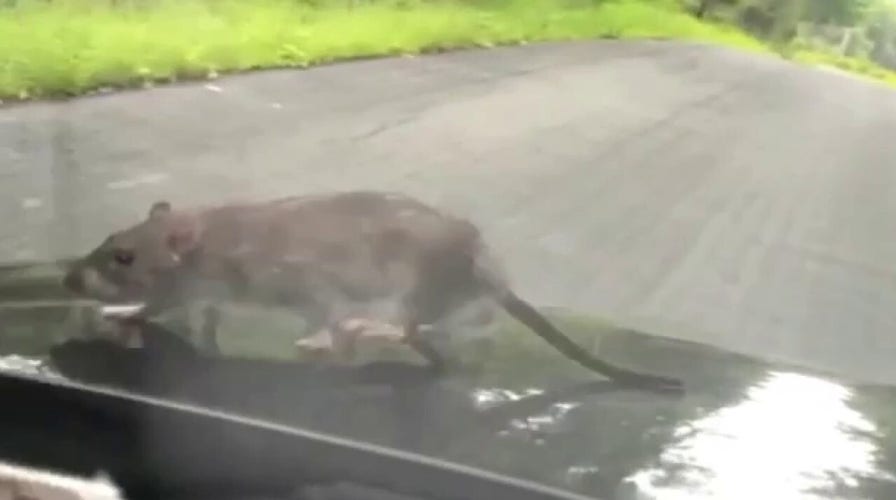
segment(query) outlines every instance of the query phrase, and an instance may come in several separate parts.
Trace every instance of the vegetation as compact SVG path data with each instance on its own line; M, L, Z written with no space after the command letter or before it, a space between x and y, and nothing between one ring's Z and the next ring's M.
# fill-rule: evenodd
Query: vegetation
M896 83L896 27L896 0L254 0L7 0L0 7L0 53L0 99L8 100L78 95L109 87L138 86L181 79L214 77L222 73L262 68L297 67L350 58L417 53L446 49L551 40L595 38L671 38L711 42L752 50L777 49L782 55L813 64L824 64Z
M451 48L520 43L528 41L592 38L673 38L717 42L760 51L764 45L733 27L701 21L681 9L676 0L372 0L351 2L332 0L53 0L17 0L13 7L0 9L0 40L14 42L0 43L0 99L77 95L106 86L137 85L268 67L303 67L315 63L355 57L414 53Z
M699 18L734 24L777 47L782 53L799 61L830 66L896 84L896 0L684 0L683 4Z

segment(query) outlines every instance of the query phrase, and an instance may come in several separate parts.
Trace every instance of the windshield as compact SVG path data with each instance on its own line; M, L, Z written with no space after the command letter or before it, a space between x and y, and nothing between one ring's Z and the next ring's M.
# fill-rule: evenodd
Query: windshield
M159 397L434 457L599 498L894 498L896 494L896 356L895 169L896 4L888 0L842 1L437 1L169 0L106 2L12 0L0 5L0 41L0 77L0 370ZM591 357L613 365L602 374Z

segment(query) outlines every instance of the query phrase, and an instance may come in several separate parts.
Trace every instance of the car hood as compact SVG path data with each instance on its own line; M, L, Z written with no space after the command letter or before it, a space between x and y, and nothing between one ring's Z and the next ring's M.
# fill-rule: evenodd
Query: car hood
M681 398L639 392L615 390L560 399L536 411L524 412L507 421L493 447L513 449L505 472L529 475L597 497L630 499L896 498L896 388L859 382L842 374L735 353L722 348L607 326L591 318L579 316L563 325L582 343L593 336L592 350L617 363L684 379L687 390ZM479 391L481 400L506 401L546 392L536 382L538 361L525 362L532 373L528 376L513 375ZM483 454L498 455L494 448L483 447ZM528 378L529 388L517 382ZM546 360L550 351L538 350Z
M578 342L611 361L637 369L680 377L686 382L686 394L673 396L626 390L601 382L516 325L506 326L484 345L480 339L462 339L458 353L477 359L464 374L398 391L370 387L328 389L327 382L288 371L295 362L276 362L255 358L209 361L200 372L174 376L176 389L163 395L289 424L410 450L564 488L599 498L645 499L866 498L896 498L896 389L887 386L863 384L841 375L759 359L710 346L615 327L605 321L552 310L551 317ZM32 349L27 357L7 350L0 359L0 369L58 375L39 360L46 357ZM170 367L143 371L143 378L171 373ZM264 325L253 322L242 327L264 330Z

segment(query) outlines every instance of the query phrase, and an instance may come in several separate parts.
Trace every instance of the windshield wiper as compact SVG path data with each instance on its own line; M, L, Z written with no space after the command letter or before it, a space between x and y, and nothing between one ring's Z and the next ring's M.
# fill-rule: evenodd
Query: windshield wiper
M184 404L66 381L52 381L29 376L0 373L0 406L8 410L0 412L0 458L80 475L92 475L99 471L105 471L131 500L206 495L210 498L237 498L241 495L271 495L307 498L307 487L342 485L344 495L349 482L364 493L359 498L371 498L376 489L417 498L453 500L559 500L586 499L573 493L419 455Z

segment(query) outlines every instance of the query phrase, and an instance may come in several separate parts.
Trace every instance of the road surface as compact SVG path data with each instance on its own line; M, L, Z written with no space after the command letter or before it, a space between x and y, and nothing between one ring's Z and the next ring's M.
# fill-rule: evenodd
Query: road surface
M88 98L67 103L12 106L0 112L0 255L5 260L66 256L89 248L110 230L143 217L150 203L164 197L179 205L231 198L255 198L328 189L383 188L407 191L476 219L505 258L520 292L542 304L569 307L651 331L826 369L870 381L896 381L896 92L856 78L764 57L690 44L651 42L587 42L530 46L334 65L305 71L273 71L197 83Z

